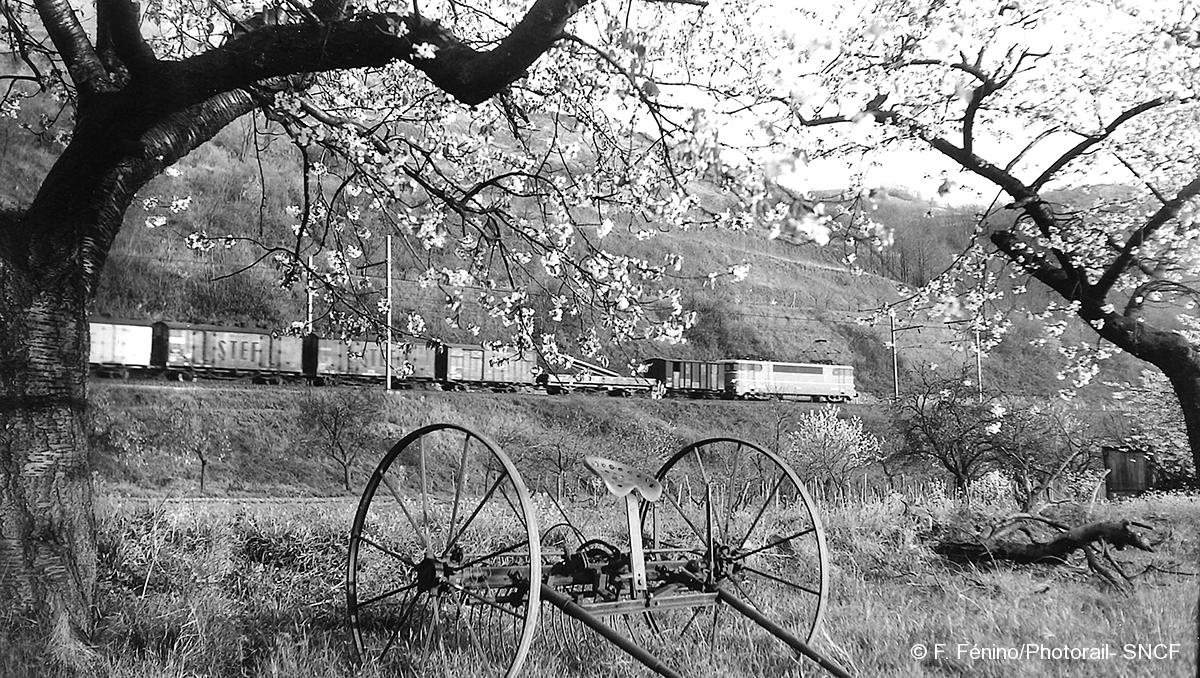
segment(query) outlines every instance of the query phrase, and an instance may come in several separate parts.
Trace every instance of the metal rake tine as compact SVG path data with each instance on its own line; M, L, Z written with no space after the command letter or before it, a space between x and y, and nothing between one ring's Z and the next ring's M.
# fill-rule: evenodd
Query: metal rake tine
M678 633L677 638L678 641L682 641L684 636L703 611L704 607L697 607L693 613L687 624L682 627Z
M557 621L555 625L557 637L559 643L558 647L565 650L571 646L568 635L570 632L570 620L566 618L563 613L555 608L555 618Z
M661 628L658 624L652 612L644 612L642 615L643 619L656 637L661 640L663 637L663 633Z
M630 619L631 615L627 614L621 615L627 631L628 631L630 640L639 645L645 645L638 635Z

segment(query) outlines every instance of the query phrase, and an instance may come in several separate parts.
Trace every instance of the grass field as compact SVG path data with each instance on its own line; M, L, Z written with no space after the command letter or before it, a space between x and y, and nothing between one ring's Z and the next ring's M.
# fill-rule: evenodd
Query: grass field
M1155 553L1118 554L1136 580L1130 592L1116 592L1079 567L962 568L949 565L928 550L932 528L961 517L962 506L937 496L905 499L897 495L885 500L832 506L824 512L832 558L832 596L817 646L859 676L1193 676L1195 669L1195 619L1200 499L1168 495L1094 507L1094 518L1135 518L1154 526ZM95 675L120 677L249 676L325 677L359 675L348 661L342 584L348 528L354 508L354 500L170 502L112 498L101 502L101 622ZM532 677L650 675L585 631L571 644L536 642L523 674ZM767 675L758 660L777 649L771 640L704 657L682 657L684 674L698 678ZM1115 655L1105 659L1075 660L1050 658L1066 648L1106 648ZM1164 658L1125 658L1126 644L1139 644ZM794 663L784 675L821 675L811 663ZM1005 658L1005 653L1031 645L1037 645L1033 657ZM618 531L600 516L587 529ZM971 650L994 658L971 658ZM452 675L475 675L465 669Z

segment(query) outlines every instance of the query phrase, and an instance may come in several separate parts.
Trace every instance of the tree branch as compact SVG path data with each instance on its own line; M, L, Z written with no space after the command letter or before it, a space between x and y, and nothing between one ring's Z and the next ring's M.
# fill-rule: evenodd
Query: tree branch
M1050 263L1045 254L1037 251L1027 244L1020 241L1011 231L1003 230L991 234L990 240L1005 256L1019 265L1040 281L1068 300L1075 299L1077 295L1072 292L1072 281L1066 272Z
M1185 203L1200 195L1200 174L1181 189L1174 199L1168 201L1138 229L1129 238L1121 252L1104 273L1094 287L1094 292L1103 298L1135 259L1135 252L1140 248L1147 238L1176 216Z
M1136 318L1141 316L1147 295L1157 292L1166 292L1178 295L1191 297L1200 301L1200 291L1183 283L1169 280L1155 279L1139 285L1131 294L1124 310L1123 315L1130 318Z
M97 0L97 50L102 55L110 50L130 72L144 71L148 65L157 60L153 51L143 38L139 26L138 6L131 0Z
M43 25L67 68L74 84L81 94L90 95L103 91L108 79L108 75L84 29L68 0L36 0L36 6Z
M1033 221L1044 236L1050 237L1057 226L1057 219L1035 190L1026 186L1010 173L967 150L956 146L945 139L923 135L922 138L934 148L956 162L962 167L990 181L1015 199L1012 208L1022 209ZM1087 281L1064 252L1054 249L1053 253L1058 262L1057 268L1044 263L1048 270L1054 270L1065 277L1065 282L1082 288ZM1013 245L1017 242L1012 233L1006 231L1004 237L1010 238ZM992 237L993 243L1000 247L996 233ZM1063 291L1059 290L1066 298L1074 298Z
M1154 550L1145 539L1131 528L1135 526L1145 527L1129 520L1092 523L1078 526L1068 530L1050 541L1027 544L1002 540L977 542L965 542L945 541L934 546L933 551L955 562L988 562L1003 560L1024 564L1044 563L1049 564L1062 564L1070 554L1095 542L1101 541L1109 543L1119 550L1130 547L1149 552Z
M409 62L428 76L435 86L467 105L477 105L492 97L523 76L529 66L563 36L564 25L588 0L536 0L528 12L496 47L483 53L469 46L437 22L419 16L373 13L317 24L309 23L265 26L229 40L223 46L171 65L181 83L175 93L177 103L195 103L218 93L246 87L267 78L359 67L379 67L397 60ZM429 44L434 50L433 58L422 58L414 48Z
M1083 140L1067 151L1057 159L1036 179L1029 185L1032 190L1037 191L1055 175L1072 161L1109 137L1123 124L1144 113L1169 103L1171 99L1163 96L1155 99L1142 103L1123 112L1107 125L1102 132L1086 136Z

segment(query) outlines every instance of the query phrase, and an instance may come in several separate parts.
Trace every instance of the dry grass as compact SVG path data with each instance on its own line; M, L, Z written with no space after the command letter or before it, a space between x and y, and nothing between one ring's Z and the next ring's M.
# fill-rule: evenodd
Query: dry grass
M1196 577L1175 573L1196 571L1200 500L1170 495L1096 507L1096 518L1134 517L1158 526L1154 538L1162 540L1154 554L1120 555L1130 573L1141 573L1130 593L1115 592L1079 568L958 568L940 560L927 549L932 527L942 520L961 519L963 508L947 501L903 502L896 498L830 507L825 517L833 561L832 595L820 647L859 676L1190 676L1194 674ZM325 677L359 675L348 661L342 617L344 555L353 503L350 499L287 504L281 502L148 504L142 501L112 500L102 508L102 617L97 675L126 677L251 676ZM523 675L539 678L645 675L625 656L586 633L575 633L567 642L536 643ZM677 657L687 675L696 677L778 675L782 669L761 664L774 644L726 638L728 650L711 657ZM990 660L956 656L959 648L1020 648L1033 642L1050 648L1111 646L1117 655L1107 660L1075 661L1048 659ZM1179 644L1175 659L1126 659L1122 655L1125 643ZM616 523L597 512L587 529L615 535ZM942 648L945 654L920 661L910 655L915 644ZM786 675L819 675L811 664L795 663ZM562 621L544 613L543 625L554 633ZM788 601L779 601L777 614L787 614Z

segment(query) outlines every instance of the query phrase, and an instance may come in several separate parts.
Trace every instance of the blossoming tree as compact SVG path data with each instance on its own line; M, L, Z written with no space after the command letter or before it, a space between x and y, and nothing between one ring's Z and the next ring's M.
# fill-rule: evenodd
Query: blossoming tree
M826 155L855 161L861 192L844 207L830 209L792 183L801 208L791 229L822 233L886 233L871 217L871 205L884 196L865 170L890 158L939 158L939 165L926 165L928 192L935 200L954 192L956 182L979 186L995 199L981 216L973 248L911 301L915 308L952 304L999 336L1007 323L998 301L1006 295L1027 303L1026 283L1044 286L1056 300L1032 311L1052 335L1062 336L1068 318L1082 319L1103 342L1061 347L1078 385L1094 376L1094 358L1119 349L1153 364L1166 375L1183 409L1192 455L1200 460L1200 348L1186 333L1200 322L1195 310L1200 297L1200 165L1196 153L1200 115L1200 9L1185 1L1082 0L1066 3L1037 0L873 0L796 10L771 38L740 48L747 61L761 65L735 86L744 101L766 102L756 108L766 137L787 155L780 162L791 167ZM779 6L759 8L761 22L780 15ZM1055 193L1054 188L1101 186L1112 189ZM1060 195L1082 196L1066 205Z
M17 116L23 99L37 92L63 104L70 127L59 154L30 203L0 215L0 596L8 620L31 619L64 659L91 630L96 551L84 419L88 345L87 306L125 213L147 183L243 115L263 115L290 136L305 159L305 200L292 233L280 241L235 231L195 232L188 240L196 248L243 243L255 244L278 268L284 285L304 279L336 300L351 333L385 317L377 291L364 290L349 269L366 252L379 253L382 229L398 235L411 261L423 263L422 283L445 290L452 323L466 295L511 330L511 344L553 352L556 320L575 317L584 350L615 336L678 338L690 320L669 280L681 263L671 254L650 259L607 251L604 240L620 229L629 240L653 237L659 224L732 223L730 215L700 210L687 191L711 155L704 116L678 94L720 70L713 60L688 66L679 59L705 22L698 0L492 0L478 4L458 0L282 2L268 7L240 1L133 0L0 0L6 56L0 80L3 112ZM187 204L160 205L143 195L150 227ZM405 317L397 324L417 335L431 334L421 317ZM532 297L549 299L549 317L539 316Z

